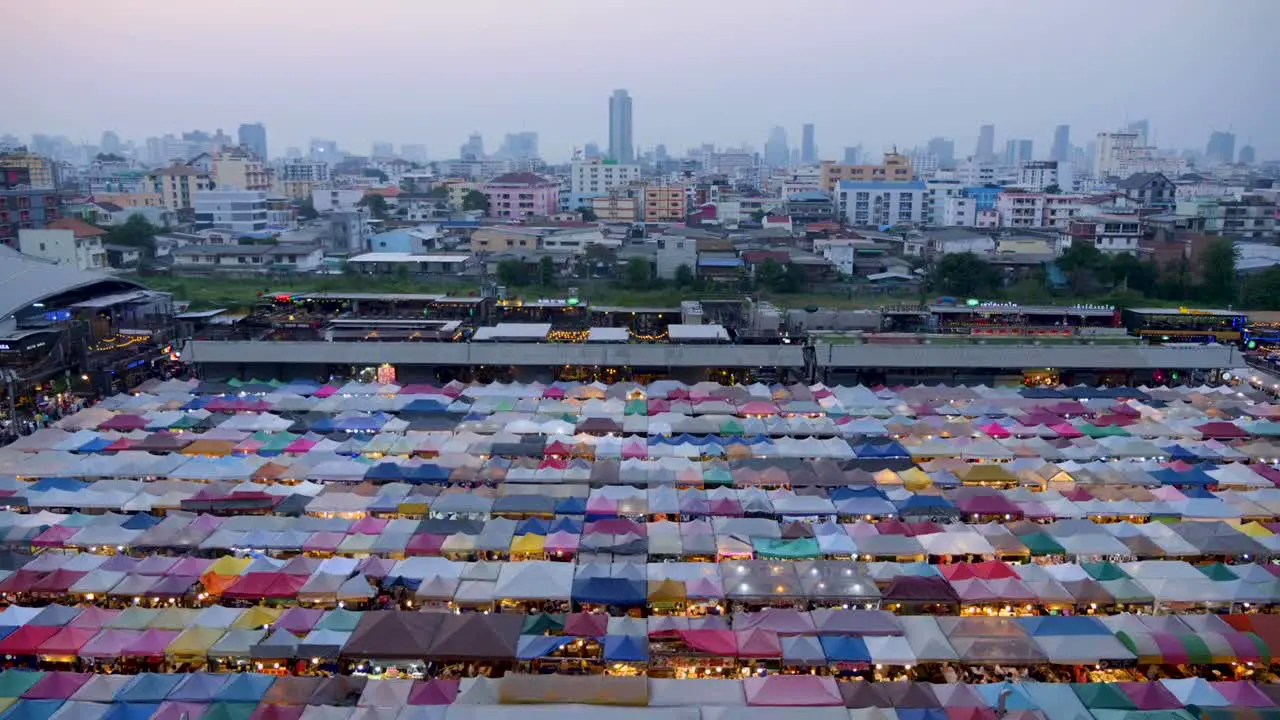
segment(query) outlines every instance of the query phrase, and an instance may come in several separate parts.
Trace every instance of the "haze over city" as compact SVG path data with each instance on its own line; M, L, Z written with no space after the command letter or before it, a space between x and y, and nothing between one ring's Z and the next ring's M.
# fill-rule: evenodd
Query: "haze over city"
M1267 159L1280 153L1276 125L1280 96L1268 90L1268 74L1280 64L1280 47L1269 37L1280 20L1280 3L1268 0L1210 3L1170 0L1157 4L1083 0L1071 3L981 2L685 2L654 0L640 4L570 0L536 3L496 0L460 3L229 0L218 4L123 0L108 6L78 2L33 6L12 2L0 7L0 38L13 58L40 59L7 66L4 83L9 98L0 131L25 136L40 132L93 143L106 128L132 140L197 128L234 132L239 123L260 121L269 128L273 155L323 136L356 153L378 141L426 144L431 158L452 157L470 132L479 131L494 146L505 132L537 131L542 156L556 162L589 142L608 145L607 100L614 88L627 88L634 101L634 143L646 149L662 142L674 154L700 144L762 146L774 125L785 127L794 146L803 123L815 123L821 157L839 159L842 146L859 145L874 157L887 147L919 144L934 136L952 137L958 155L972 153L980 124L995 124L997 147L1007 138L1032 138L1039 157L1047 154L1055 125L1069 124L1079 139L1149 118L1153 144L1168 148L1203 148L1211 130L1229 130Z

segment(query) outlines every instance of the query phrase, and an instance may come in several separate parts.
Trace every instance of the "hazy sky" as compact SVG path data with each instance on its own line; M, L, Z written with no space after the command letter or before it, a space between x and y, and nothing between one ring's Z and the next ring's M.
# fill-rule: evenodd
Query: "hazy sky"
M998 149L1011 137L1033 137L1038 157L1047 153L1054 124L1070 123L1075 144L1130 120L1149 117L1157 145L1204 148L1210 129L1232 129L1264 157L1280 157L1279 0L468 0L459 3L440 0L143 0L31 2L0 0L0 42L9 60L0 66L0 133L44 132L96 143L105 128L135 140L193 128L234 132L240 122L264 121L273 156L316 137L334 138L349 152L368 153L372 140L425 143L432 159L453 157L469 131L479 130L492 151L505 131L537 130L543 155L554 162L589 140L607 146L607 99L613 88L627 88L633 97L635 142L646 147L664 141L673 154L701 142L762 145L772 125L783 125L795 146L802 122L814 122L822 157L837 158L846 144L876 153L892 144L909 147L936 135L954 137L958 154L972 153L979 124L995 123Z

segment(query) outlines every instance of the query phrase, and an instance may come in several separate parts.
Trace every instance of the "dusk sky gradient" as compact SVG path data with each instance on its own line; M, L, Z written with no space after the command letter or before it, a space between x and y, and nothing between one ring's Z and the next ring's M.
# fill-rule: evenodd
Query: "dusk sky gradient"
M316 137L333 138L350 153L367 154L373 141L426 144L432 160L453 157L469 132L479 130L491 152L507 131L536 130L544 158L558 162L589 140L607 146L607 100L612 89L627 88L633 97L635 142L645 148L664 141L673 155L701 142L761 147L773 125L783 125L796 146L803 122L814 122L822 158L840 158L842 146L861 144L866 152L923 144L932 136L954 137L958 156L972 153L980 123L995 123L998 149L1013 136L1034 138L1037 158L1047 154L1055 124L1070 124L1075 145L1128 121L1149 117L1156 145L1203 149L1211 129L1231 129L1264 159L1280 157L1279 0L790 0L473 0L443 3L436 0L225 0L209 3L186 0L71 0L43 3L1 0L0 38L9 58L0 69L4 98L0 133L47 133L95 143L106 128L139 142L148 136L219 127L233 135L240 122L265 122L273 156Z

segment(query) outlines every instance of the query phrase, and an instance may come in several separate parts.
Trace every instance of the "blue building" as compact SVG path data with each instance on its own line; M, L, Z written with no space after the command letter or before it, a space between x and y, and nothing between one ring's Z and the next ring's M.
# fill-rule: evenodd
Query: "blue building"
M964 197L974 198L976 210L980 212L984 210L994 210L996 205L998 195L1002 192L1002 188L997 186L970 186L963 189Z

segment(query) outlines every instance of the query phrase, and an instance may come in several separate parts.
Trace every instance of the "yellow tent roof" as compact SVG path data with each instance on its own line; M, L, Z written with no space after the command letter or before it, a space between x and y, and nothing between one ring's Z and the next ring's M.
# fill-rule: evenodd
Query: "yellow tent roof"
M932 480L924 471L916 467L913 467L897 474L906 489L916 491L924 489L932 486Z
M232 627L239 629L254 629L273 624L283 612L283 609L255 606L248 609L233 622Z
M166 656L175 657L206 657L209 649L220 640L226 632L220 628L207 628L193 627L185 630L170 643L165 650Z
M540 554L544 552L546 536L531 533L515 536L512 541L509 550L513 554Z
M0 697L0 712L7 710L11 706L16 703L19 698L11 697Z
M903 481L899 474L889 469L882 469L874 474L874 478L877 484L883 485L896 484L901 484Z
M1257 521L1252 521L1238 527L1239 531L1246 535L1253 537L1267 537L1275 534Z
M222 556L215 561L204 573L209 574L235 576L241 575L252 562L252 558L229 556Z
M200 610L170 607L164 609L148 624L148 628L168 630L184 630L190 627Z
M1003 466L995 464L979 464L971 466L965 470L962 480L966 482L1001 482L1010 483L1017 481Z

